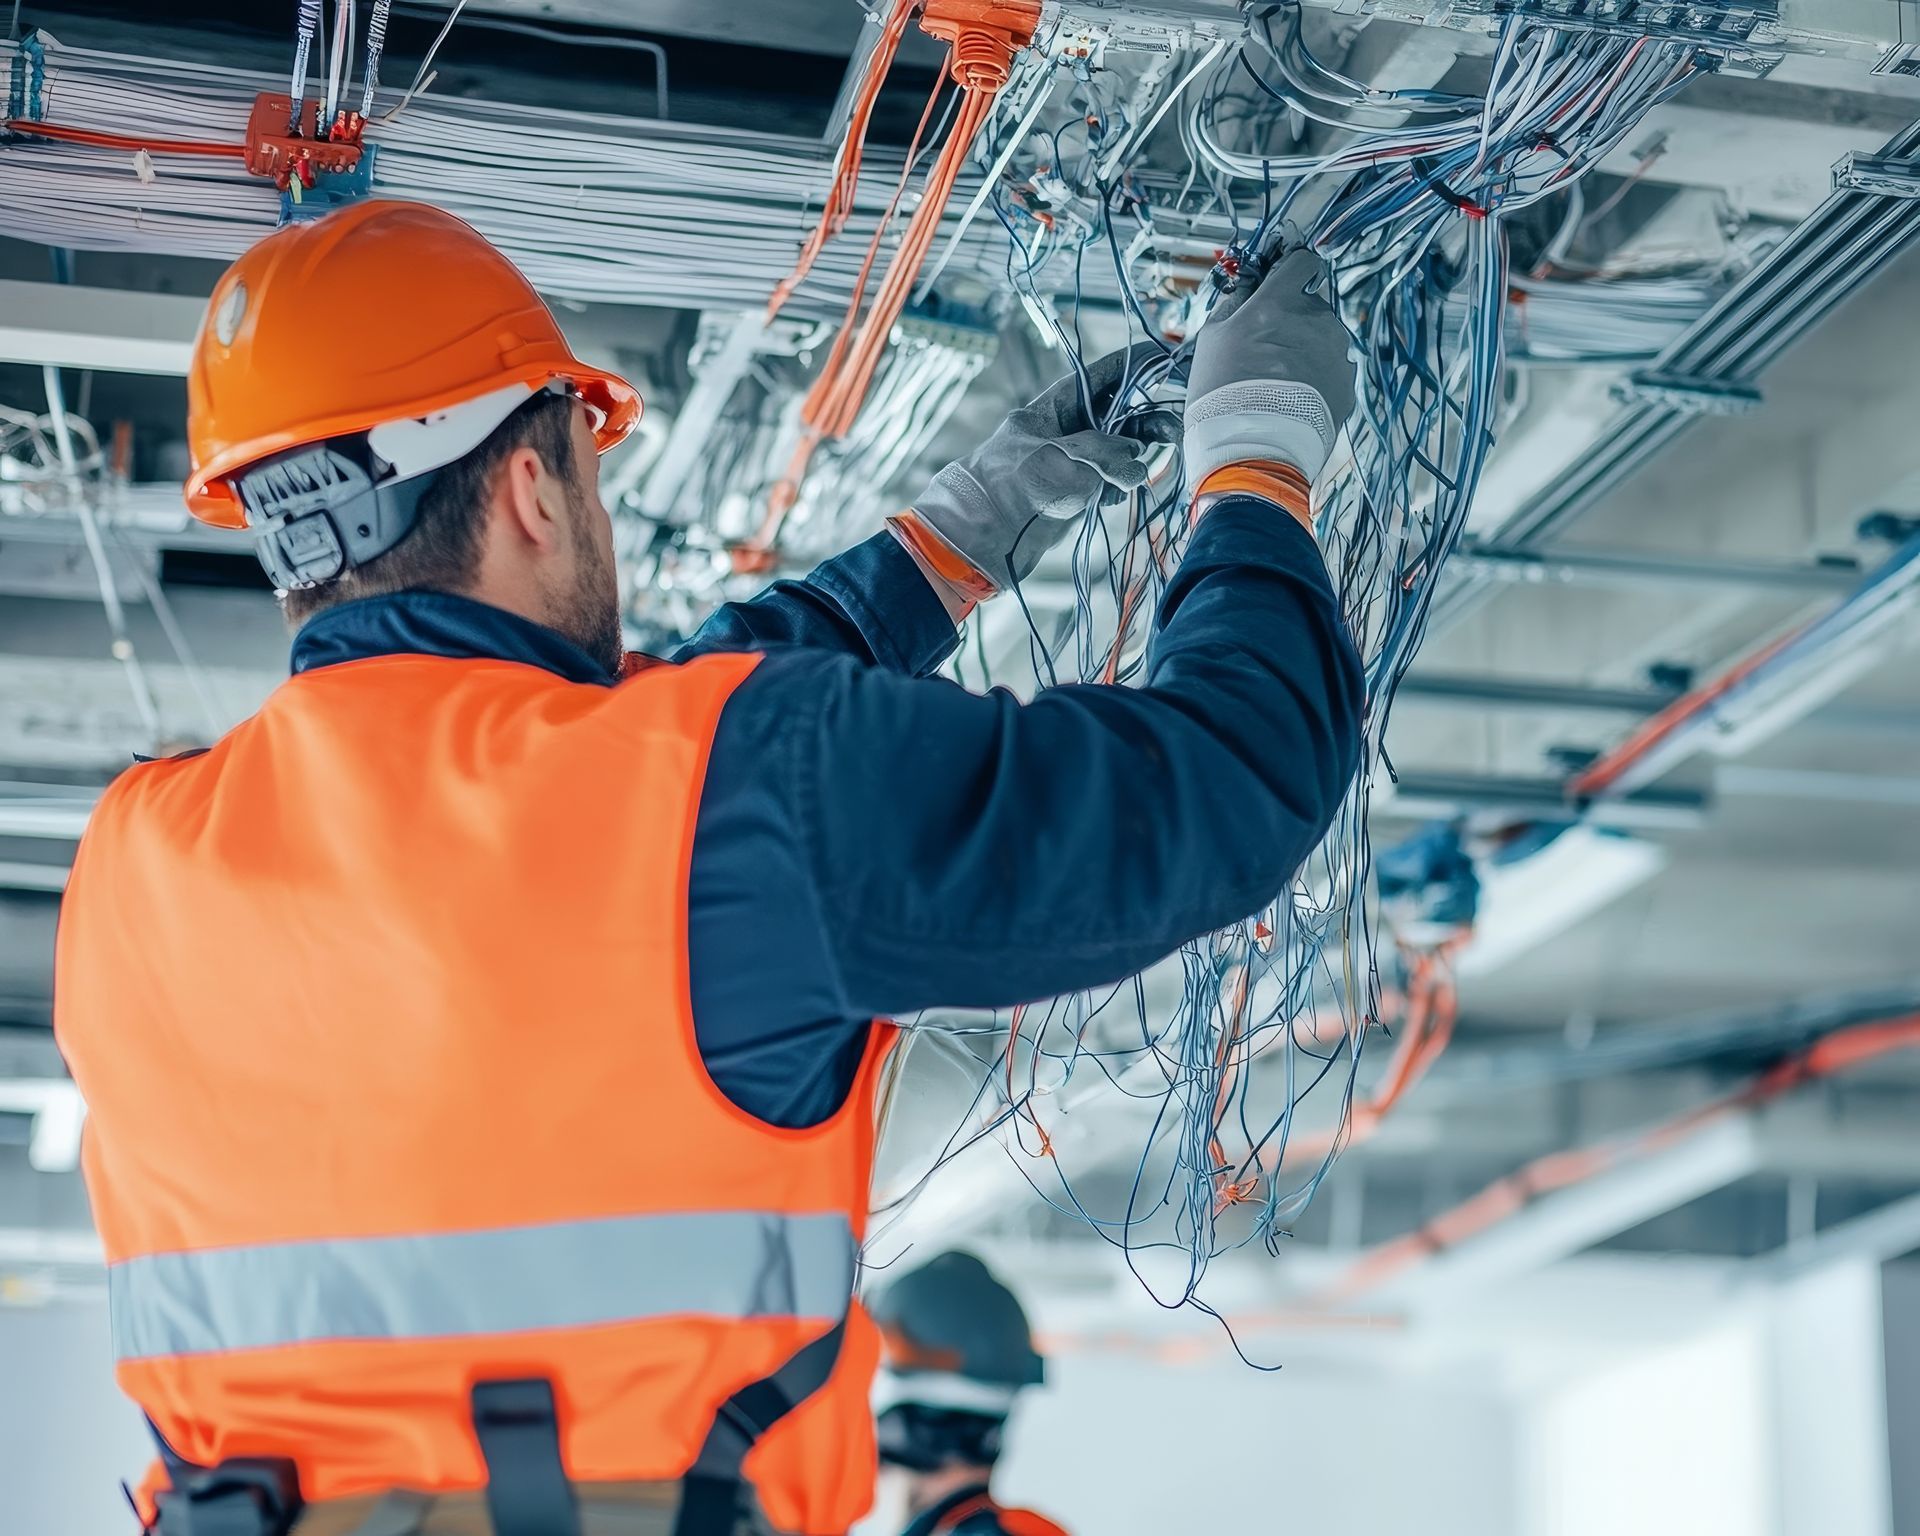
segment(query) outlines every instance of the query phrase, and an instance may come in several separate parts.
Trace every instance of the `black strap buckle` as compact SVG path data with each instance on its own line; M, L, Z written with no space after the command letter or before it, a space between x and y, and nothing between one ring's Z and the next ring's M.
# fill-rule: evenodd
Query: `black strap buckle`
M157 1495L156 1536L286 1536L302 1508L296 1464L285 1458L233 1458L188 1477L182 1487L177 1472L175 1489Z
M847 1329L844 1316L833 1328L809 1342L769 1375L743 1387L721 1404L693 1466L684 1477L681 1502L672 1536L731 1536L756 1506L743 1476L743 1462L760 1438L799 1404L828 1383L838 1362Z
M331 514L322 509L287 518L277 518L263 528L256 540L256 555L277 589L289 591L318 586L339 576L348 566L348 557Z
M488 1469L486 1498L495 1536L579 1536L580 1526L574 1491L563 1463L552 1384L545 1377L475 1382L471 1392L471 1412L475 1434Z

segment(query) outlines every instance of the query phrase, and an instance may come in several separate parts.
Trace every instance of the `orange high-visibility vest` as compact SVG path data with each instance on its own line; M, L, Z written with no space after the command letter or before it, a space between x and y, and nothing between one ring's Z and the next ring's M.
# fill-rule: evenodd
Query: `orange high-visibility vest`
M866 1393L878 1345L850 1295L869 1193L877 1077L890 1032L879 1027L848 1105L818 1129L776 1129L735 1108L707 1077L692 1034L686 896L696 809L717 717L755 658L717 657L645 670L613 689L576 684L521 663L401 655L333 665L295 677L206 754L133 767L107 790L85 834L62 911L56 970L56 1032L90 1110L83 1166L108 1260L118 1378L178 1454L203 1466L236 1456L292 1457L308 1501L388 1489L471 1490L487 1481L467 1405L475 1380L547 1376L553 1383L566 1468L577 1482L676 1478L688 1468L720 1403L847 1317L847 1339L830 1381L774 1426L745 1464L774 1525L808 1533L842 1532L870 1503L875 1455Z

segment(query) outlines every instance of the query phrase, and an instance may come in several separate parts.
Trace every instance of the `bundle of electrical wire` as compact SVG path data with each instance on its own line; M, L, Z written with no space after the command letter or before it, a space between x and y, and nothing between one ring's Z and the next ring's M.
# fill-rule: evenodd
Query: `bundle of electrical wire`
M1507 341L1509 363L1597 366L1640 363L1654 359L1706 313L1728 286L1720 277L1709 275L1574 281L1514 277L1508 308ZM1465 319L1464 301L1448 304L1448 322L1457 324Z
M834 147L814 139L417 95L369 122L374 195L430 201L465 218L510 256L542 291L557 298L710 309L762 307L804 240L834 168ZM240 152L255 95L287 83L215 66L62 47L48 39L39 114L48 123L89 133L224 145L232 154L138 153L130 149L21 136L0 144L0 195L8 203L9 234L53 245L231 259L281 222L281 196L271 183L248 175ZM841 312L857 277L860 250L886 208L901 159L876 149L859 177L846 238L829 246L793 299L794 314L821 319ZM975 228L954 249L952 269L996 276L1003 260L997 239ZM27 66L19 44L0 45L9 82ZM950 226L974 185L963 180ZM381 91L380 101L398 103L402 93Z
M778 468L790 450L788 405L795 385L761 374L743 383L709 430L698 473L688 476L659 521L625 516L615 522L623 557L632 572L630 618L670 639L682 638L728 596L748 596L755 582L737 575L729 550L752 531ZM821 445L786 523L781 556L790 567L804 567L864 537L898 506L891 493L903 474L917 463L994 351L990 334L951 343L903 325L877 376L869 403L844 438ZM640 548L643 536L656 547Z
M817 452L787 524L783 548L790 563L805 564L828 555L878 526L895 505L888 497L896 481L917 462L991 356L990 346L955 347L909 333L898 333L868 401L846 436L826 444Z
M1082 191L1074 233L1051 187L1045 218L992 202L1009 237L1008 275L1027 293L1044 261L1099 251L1125 272L1115 217L1145 226L1195 214L1188 186L1237 232L1221 280L1303 243L1326 258L1332 295L1353 336L1359 405L1315 494L1317 534L1367 680L1363 763L1323 843L1279 901L1239 925L1189 946L1177 961L1185 980L1171 1018L1149 1008L1146 983L1017 1011L964 1143L992 1133L1048 1157L1048 1173L1027 1175L1055 1205L1119 1247L1164 1305L1193 1304L1210 1258L1254 1241L1276 1250L1349 1137L1363 1047L1385 1018L1370 904L1369 799L1397 686L1419 648L1438 581L1462 533L1492 440L1510 334L1537 356L1640 355L1696 310L1707 295L1686 283L1598 285L1512 278L1505 223L1513 214L1571 189L1651 111L1706 66L1690 44L1505 18L1484 98L1373 89L1346 79L1305 52L1297 0L1257 13L1242 41L1201 50L1166 99L1187 87L1181 134L1194 168L1168 210L1091 143L1070 180ZM1123 683L1138 672L1147 617L1183 536L1185 492L1175 469L1117 520L1091 505L1072 553L1073 605L1055 632L1035 626L1031 643L1039 676ZM1120 1199L1102 1179L1079 1190L1060 1153L1060 1129L1091 1096L1068 1091L1077 1069L1090 1062L1092 1087L1151 1105ZM1156 295L1128 292L1135 330L1165 353L1127 383L1106 423L1113 428L1177 395L1184 346L1169 346L1149 314ZM1294 127L1302 117L1338 131L1331 150L1301 152ZM1316 1087L1335 1102L1313 1123L1299 1108ZM1074 115L1094 124L1114 108L1076 97ZM1058 339L1078 367L1076 336L1056 323ZM1045 174L1056 174L1061 127Z

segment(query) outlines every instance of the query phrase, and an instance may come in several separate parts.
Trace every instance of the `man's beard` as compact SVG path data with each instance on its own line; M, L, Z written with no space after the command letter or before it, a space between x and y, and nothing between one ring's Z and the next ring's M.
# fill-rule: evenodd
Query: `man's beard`
M577 518L576 535L580 542L581 555L573 591L559 595L554 610L560 620L554 626L612 676L619 677L625 658L617 574L613 564L605 557L585 526L589 513L584 503L576 501L573 509Z

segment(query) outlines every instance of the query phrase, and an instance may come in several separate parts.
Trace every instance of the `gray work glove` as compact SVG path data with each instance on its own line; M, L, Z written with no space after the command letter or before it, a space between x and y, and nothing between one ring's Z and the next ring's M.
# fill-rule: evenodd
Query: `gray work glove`
M1285 256L1257 282L1246 282L1218 302L1197 336L1190 371L1183 441L1188 482L1196 487L1215 470L1250 461L1280 461L1299 469L1310 484L1319 475L1354 404L1354 366L1349 357L1349 335L1326 297L1305 292L1326 270L1318 256L1301 248Z
M978 450L941 470L912 506L914 512L998 591L1030 576L1043 554L1067 534L1096 494L1106 503L1148 479L1140 442L1098 430L1085 418L1078 376L1069 374L1026 405L1016 409ZM1087 366L1087 383L1096 414L1102 413L1127 376L1129 352L1116 352ZM1160 349L1133 349L1134 366Z

